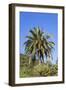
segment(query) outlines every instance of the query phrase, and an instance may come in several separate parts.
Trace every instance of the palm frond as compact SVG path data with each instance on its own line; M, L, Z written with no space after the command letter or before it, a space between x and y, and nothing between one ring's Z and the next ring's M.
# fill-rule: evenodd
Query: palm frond
M27 40L24 44L25 45L25 49L26 53L28 53L34 56L34 55L38 55L38 58L40 58L39 61L42 57L43 60L45 55L47 59L48 55L49 57L50 55L51 54L55 44L54 42L48 40L51 38L51 35L47 34L44 32L38 27L37 28L35 27L31 30L30 31L31 36L30 34L30 36L26 36Z
M32 36L36 37L36 35L34 31L32 30L30 30L30 32L32 35Z
M33 40L33 37L31 36L26 36L26 38L29 38L27 39Z

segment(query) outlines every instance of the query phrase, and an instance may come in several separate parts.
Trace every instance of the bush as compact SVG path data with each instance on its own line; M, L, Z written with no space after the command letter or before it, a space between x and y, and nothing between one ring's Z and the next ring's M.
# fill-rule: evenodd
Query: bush
M50 75L53 76L57 76L58 72L58 65L53 65L50 69Z
M30 63L29 65L28 61L29 63L29 58L25 55L21 55L20 60L20 77L34 77L45 76L43 77L50 76L57 76L58 72L58 65L57 64L53 65L50 63L45 63L47 64L41 63L40 66L38 60L35 61Z
M48 66L44 64L40 64L40 65L35 66L33 71L35 72L33 73L36 77L36 72L38 75L39 76L49 76L50 74L50 70Z

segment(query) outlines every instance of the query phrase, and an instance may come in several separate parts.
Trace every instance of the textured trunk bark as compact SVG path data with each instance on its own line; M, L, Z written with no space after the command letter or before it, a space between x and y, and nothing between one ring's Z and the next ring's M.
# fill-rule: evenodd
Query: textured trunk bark
M43 64L44 62L44 57L43 59Z
M31 62L31 57L29 57L29 65Z

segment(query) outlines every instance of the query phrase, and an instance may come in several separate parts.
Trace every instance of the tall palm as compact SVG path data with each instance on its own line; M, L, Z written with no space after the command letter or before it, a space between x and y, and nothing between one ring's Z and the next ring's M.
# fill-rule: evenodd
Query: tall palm
M31 32L30 36L26 36L27 40L24 44L25 44L25 50L27 54L31 54L32 55L36 58L36 54L37 55L39 60L39 65L41 61L44 62L44 56L46 56L46 57L50 55L51 50L53 47L54 43L53 42L49 42L48 40L50 37L51 36L47 35L42 31L41 30L39 27L37 28L33 28L33 30L30 30L30 34Z

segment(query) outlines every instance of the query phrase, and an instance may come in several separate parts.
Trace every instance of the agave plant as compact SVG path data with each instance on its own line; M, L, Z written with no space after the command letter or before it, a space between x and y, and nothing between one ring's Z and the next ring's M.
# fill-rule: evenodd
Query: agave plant
M49 41L50 37L50 35L46 35L39 27L35 28L35 27L31 30L30 31L31 34L28 36L26 36L27 40L24 44L25 44L25 50L26 54L27 54L32 57L35 57L35 60L37 55L39 62L39 65L42 61L44 64L44 56L49 57L50 57L52 50L53 49L55 44L54 43L54 42Z

